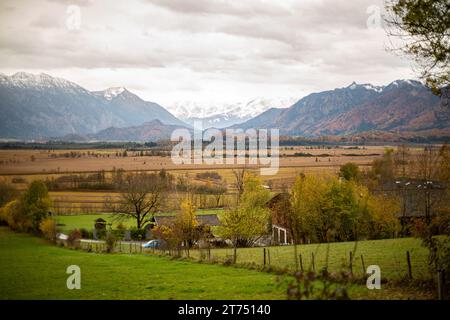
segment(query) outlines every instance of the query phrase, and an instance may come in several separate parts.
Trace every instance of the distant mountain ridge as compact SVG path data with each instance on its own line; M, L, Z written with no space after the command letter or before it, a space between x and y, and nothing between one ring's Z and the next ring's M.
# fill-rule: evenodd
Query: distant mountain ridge
M409 136L450 137L450 109L441 106L439 98L417 80L397 80L385 86L353 83L346 87L311 94L293 103L294 98L275 100L258 98L244 103L231 104L227 110L220 106L212 106L207 117L202 111L202 104L180 104L177 114L182 114L189 120L202 120L204 129L210 127L222 128L229 126L245 129L252 128L279 128L282 135L311 137L328 136L345 136L358 135L368 132L382 132L405 133ZM69 140L113 140L122 141L167 139L174 129L190 127L161 106L153 102L145 101L123 87L110 88L102 91L91 92L72 82L41 73L37 75L19 72L9 77L0 73L0 138L30 140L54 138L61 138ZM288 108L277 108L273 106L283 106L292 103Z
M91 92L72 82L42 73L37 75L21 72L9 76L0 73L0 138L34 139L72 135L83 135L92 134L111 127L121 128L140 125L153 120L159 120L164 124L171 125L188 126L156 103L145 101L124 88L114 88L99 92Z
M450 135L450 110L440 105L439 98L418 81L410 80L397 80L386 86L375 86L368 84L359 84L353 83L347 87L311 94L303 98L287 109L270 109L256 117L244 123L233 126L245 129L252 128L279 128L281 134L299 136L314 137L328 135L350 135L370 131L414 132L418 134L422 133L428 135L433 134L434 129L436 133Z
M88 135L86 140L109 141L154 141L166 139L170 139L172 132L181 127L176 125L167 125L158 120L152 120L141 125L124 128L120 128L112 127L108 128L96 133Z
M298 98L291 97L275 98L265 98L259 97L247 101L243 101L232 103L202 102L201 103L189 101L172 103L167 106L169 111L185 122L193 126L197 123L200 123L204 129L212 127L217 128L224 128L247 121L267 110L271 108L286 108L298 101Z

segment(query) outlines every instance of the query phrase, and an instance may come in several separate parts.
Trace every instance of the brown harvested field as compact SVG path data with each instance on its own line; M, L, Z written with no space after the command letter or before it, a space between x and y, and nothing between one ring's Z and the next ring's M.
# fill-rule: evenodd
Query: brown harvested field
M27 150L0 150L0 175L39 175L58 174L105 171L110 171L116 168L121 168L127 171L147 171L164 169L172 171L177 170L187 171L196 170L214 170L238 167L240 165L224 165L192 164L174 165L170 157L152 156L134 156L132 152L128 157L117 157L116 152L121 150L83 150L82 153L95 152L95 156L89 156L85 155L78 158L52 157L51 155L67 153L72 150L59 151ZM297 168L301 170L314 169L321 170L325 169L335 171L337 167L347 162L353 162L363 166L367 165L375 158L384 152L385 146L370 146L351 150L351 147L327 148L293 147L280 147L280 168ZM306 156L291 156L295 153L311 154ZM80 153L79 150L72 151Z
M232 170L243 165L224 165L192 164L174 165L170 157L154 156L138 156L138 152L129 152L129 156L125 157L115 156L125 150L114 149L102 150L92 149L88 150L59 150L55 151L41 150L0 150L0 177L14 183L18 189L24 189L28 183L34 180L42 180L48 178L57 178L61 176L76 173L85 173L105 171L107 178L111 170L122 168L126 171L152 171L164 169L176 176L182 175L187 176L192 180L196 180L195 175L200 172L207 171L217 171L222 177L224 182L229 188L234 178ZM280 147L280 167L276 175L260 176L265 182L270 181L275 187L283 185L291 185L298 173L319 172L337 173L341 165L348 162L357 163L362 169L368 168L373 160L381 156L386 148L396 148L391 146L362 146L316 147L298 146L294 147ZM259 175L258 166L247 166L248 169ZM70 152L78 153L81 157L63 157ZM410 151L419 150L419 148L410 148Z
M126 171L151 171L165 169L175 176L184 176L194 183L205 183L206 181L196 177L197 173L208 171L216 171L222 178L221 183L227 187L229 193L222 201L222 205L232 203L235 198L235 193L233 169L243 165L174 165L170 157L152 156L140 156L138 152L128 152L128 157L116 156L125 150L117 149L100 150L92 149L89 150L59 150L55 151L41 150L0 150L0 178L13 183L20 190L24 190L31 181L51 178L55 179L62 176L77 173L84 173L104 171L107 178L111 177L110 171L120 168ZM328 147L298 147L280 147L280 167L276 175L261 176L264 183L270 184L275 192L292 185L299 173L332 173L337 174L341 165L348 162L356 163L363 169L368 168L373 160L381 156L388 146L372 146L358 147L350 146ZM105 212L105 202L117 202L119 194L112 191L83 190L73 191L65 191L51 191L50 195L53 201L53 210L62 214L93 213ZM170 195L167 205L172 210L177 202L176 195ZM258 175L260 172L257 166L246 166L250 171ZM68 156L72 151L77 157ZM409 149L413 151L419 149Z

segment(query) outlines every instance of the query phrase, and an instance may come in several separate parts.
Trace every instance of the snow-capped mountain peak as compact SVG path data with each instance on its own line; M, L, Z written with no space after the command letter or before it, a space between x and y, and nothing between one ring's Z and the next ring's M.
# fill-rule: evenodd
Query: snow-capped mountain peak
M287 108L297 102L298 98L289 97L281 98L262 98L258 97L247 101L230 102L226 103L210 102L195 102L189 101L177 102L167 106L168 110L181 119L189 124L194 125L194 121L202 121L204 128L212 127L221 128L244 122L258 115L271 108Z
M66 88L79 88L78 85L67 80L61 78L53 77L45 73L35 74L24 72L18 72L10 76L1 75L1 83L9 84L13 86L24 87L47 88L55 87Z
M357 84L356 82L352 82L347 88L351 89L352 90L359 88L363 88L367 90L372 90L377 92L380 93L385 88L382 86L377 86L367 83L369 84Z
M400 80L396 80L394 81L390 84L387 86L399 86L403 84L405 84L413 86L422 86L421 82L420 82L416 80L407 79L404 79Z
M109 88L103 91L103 95L107 100L111 100L121 94L126 90L124 87L111 87L113 88Z

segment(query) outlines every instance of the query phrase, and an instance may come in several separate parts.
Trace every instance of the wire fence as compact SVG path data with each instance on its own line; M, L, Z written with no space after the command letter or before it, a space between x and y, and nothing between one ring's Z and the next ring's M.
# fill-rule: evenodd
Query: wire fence
M404 243L396 246L393 241L391 246L387 245L383 246L371 245L371 242L362 244L349 242L344 243L322 244L300 245L296 248L292 245L284 246L241 248L236 248L236 256L234 248L209 248L185 250L183 248L174 250L159 248L146 248L142 246L143 242L123 241L117 241L111 251L115 253L130 254L142 254L161 255L185 258L197 261L226 264L246 267L255 267L261 269L272 269L288 271L319 271L325 267L331 272L349 271L356 277L367 277L367 268L371 265L376 265L380 267L382 279L400 279L404 278L417 279L423 279L429 277L426 248L414 245L407 247ZM104 253L108 252L108 247L105 241L80 241L79 248L89 252Z

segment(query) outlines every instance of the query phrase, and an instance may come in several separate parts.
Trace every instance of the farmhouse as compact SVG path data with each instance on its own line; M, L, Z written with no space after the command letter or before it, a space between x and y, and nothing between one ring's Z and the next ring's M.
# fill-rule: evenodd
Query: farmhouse
M450 190L450 184L445 182L420 179L405 179L387 183L382 186L382 191L389 191L395 194L399 197L401 204L400 209L397 215L402 226L402 234L405 236L410 236L415 221L421 220L425 220L440 216L445 217L446 213L446 208L450 207L450 197L448 197L448 190ZM446 224L436 225L439 234L446 234Z
M288 222L286 218L286 213L288 212L290 204L289 199L289 194L285 192L276 195L270 200L268 201L266 205L271 211L271 232L272 230L271 239L271 243L278 245L292 244L294 242L292 240Z

